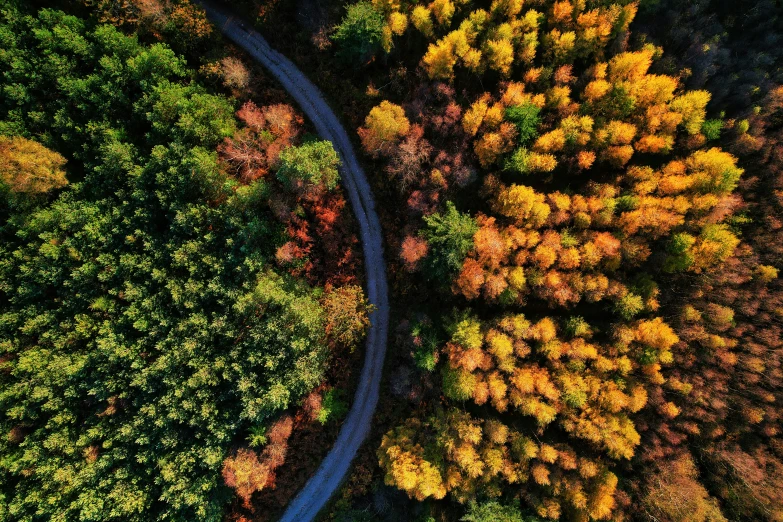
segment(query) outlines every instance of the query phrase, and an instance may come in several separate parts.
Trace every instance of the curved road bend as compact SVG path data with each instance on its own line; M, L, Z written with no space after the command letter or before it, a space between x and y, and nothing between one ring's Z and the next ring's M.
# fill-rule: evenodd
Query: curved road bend
M321 93L292 62L271 48L262 36L209 1L197 0L204 8L209 18L231 40L244 49L268 70L282 85L300 106L311 121L322 138L332 142L342 161L341 176L359 225L366 271L368 301L375 307L367 337L365 360L352 407L340 430L337 441L316 472L290 504L281 518L281 522L305 522L313 520L339 486L359 448L369 432L372 418L378 401L382 370L386 348L389 318L389 307L385 264L383 256L381 228L370 186L357 158L347 134Z

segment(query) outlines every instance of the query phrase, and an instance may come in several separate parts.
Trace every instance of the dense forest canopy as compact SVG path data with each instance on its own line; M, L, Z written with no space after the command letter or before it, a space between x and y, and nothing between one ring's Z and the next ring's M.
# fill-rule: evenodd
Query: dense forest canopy
M385 232L393 326L374 430L341 491L320 517L329 521L505 522L657 520L663 522L783 521L783 322L783 220L783 14L777 0L405 0L313 1L243 0L226 3L317 83L360 148ZM348 407L345 379L371 313L359 284L359 246L339 184L340 159L332 145L308 133L310 126L247 57L225 44L200 8L189 0L0 1L0 432L0 520L272 520L311 475Z
M746 171L737 156L755 146L748 121L708 115L709 90L688 90L689 76L666 59L666 49L631 33L635 17L664 9L650 3L607 1L438 1L427 4L375 0L350 7L334 38L342 52L364 55L354 42L380 16L375 57L411 64L411 54L420 60L413 87L371 109L358 133L366 152L375 158L409 209L399 253L402 266L426 284L436 281L458 312L442 311L440 342L424 341L419 321L411 322L412 357L421 379L442 392L445 401L433 396L383 437L377 453L386 481L417 500L451 498L463 504L480 498L521 498L524 511L544 519L619 520L635 511L630 495L640 495L642 512L672 520L726 520L741 520L740 513L777 521L775 470L780 469L779 418L775 405L780 392L779 307L766 316L768 332L752 334L741 315L758 324L750 309L740 307L735 293L769 295L777 277L779 258L760 259L742 238L752 222L739 189ZM726 490L704 488L693 460L697 457L707 477L722 466ZM775 118L776 105L768 103L755 114ZM736 373L729 385L720 372ZM678 496L659 504L678 486Z
M26 11L19 2L4 1L1 8L0 164L2 168L3 222L0 252L0 422L4 435L0 440L0 520L220 520L232 494L222 478L223 461L248 432L259 433L322 381L332 342L324 333L334 330L348 346L357 342L366 324L361 288L348 286L326 292L280 267L275 254L290 238L269 204L278 191L323 194L336 188L336 155L327 141L296 145L294 128L272 159L284 184L258 175L243 181L229 175L231 158L219 156L216 147L237 134L236 101L202 85L185 62L164 44L146 45L108 25L101 25L54 10ZM266 110L295 125L290 107ZM257 130L278 141L279 131L263 120ZM251 104L243 112L262 112Z

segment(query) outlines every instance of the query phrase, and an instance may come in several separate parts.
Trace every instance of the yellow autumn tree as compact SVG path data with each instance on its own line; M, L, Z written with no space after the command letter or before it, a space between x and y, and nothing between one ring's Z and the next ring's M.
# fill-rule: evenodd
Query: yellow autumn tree
M423 63L430 78L435 79L448 80L452 78L454 74L454 68L458 58L451 43L441 38L437 43L430 44L426 53L423 59Z
M549 216L551 209L546 203L544 195L536 192L532 188L527 186L514 184L500 191L495 201L495 209L499 214L513 219L517 224L528 227L538 227L544 224Z
M433 14L439 25L445 26L449 25L451 19L454 14L456 9L451 0L434 0L429 6L429 8Z
M421 428L421 422L415 419L411 419L403 425L396 428L384 436L380 447L377 452L380 463L385 470L385 482L389 485L393 485L403 490L410 496L420 501L430 497L438 499L443 498L446 493L446 488L440 471L429 462L423 458L424 450L422 446L416 442L418 432Z
M433 28L432 13L428 8L419 5L414 8L411 14L411 22L415 28L427 37L431 37L433 34Z
M67 161L61 155L31 140L25 138L0 136L0 181L9 187L12 192L31 195L44 193L64 186L68 183L65 173L62 169Z
M682 125L689 134L696 134L700 132L706 117L706 106L711 98L710 92L705 91L689 91L677 97L670 104L671 109L682 116Z
M485 51L488 61L490 67L505 76L509 75L514 59L514 48L512 42L508 39L500 39L496 40L490 40L486 42Z
M358 130L364 149L371 155L378 155L396 144L410 129L410 122L406 117L403 108L387 101L382 101L379 105L372 109L365 120L365 125Z
M466 133L471 136L475 136L483 122L488 109L488 95L480 98L473 103L468 110L466 110L462 120L462 126Z

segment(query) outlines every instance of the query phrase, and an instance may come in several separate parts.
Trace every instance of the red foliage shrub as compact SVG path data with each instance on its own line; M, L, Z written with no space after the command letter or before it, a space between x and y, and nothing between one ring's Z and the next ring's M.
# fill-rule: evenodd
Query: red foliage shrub
M427 255L428 249L428 244L425 239L415 236L409 235L405 237L401 246L400 258L405 264L405 268L409 271L414 272L418 267L419 261Z

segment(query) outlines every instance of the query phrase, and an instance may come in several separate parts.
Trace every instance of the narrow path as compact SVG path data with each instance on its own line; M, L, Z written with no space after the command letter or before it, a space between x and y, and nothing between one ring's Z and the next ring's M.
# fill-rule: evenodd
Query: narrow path
M292 62L271 48L262 36L209 1L197 0L205 9L209 18L230 39L249 53L275 77L301 107L323 139L331 141L342 160L341 177L360 228L360 236L363 247L368 299L375 309L371 316L371 325L367 335L365 360L352 407L340 430L337 441L316 472L290 504L281 518L281 522L307 522L313 520L339 486L359 448L369 432L372 418L378 401L381 376L386 348L389 318L389 306L385 264L383 256L381 227L368 181L357 159L351 142L338 119L325 101L321 93Z

